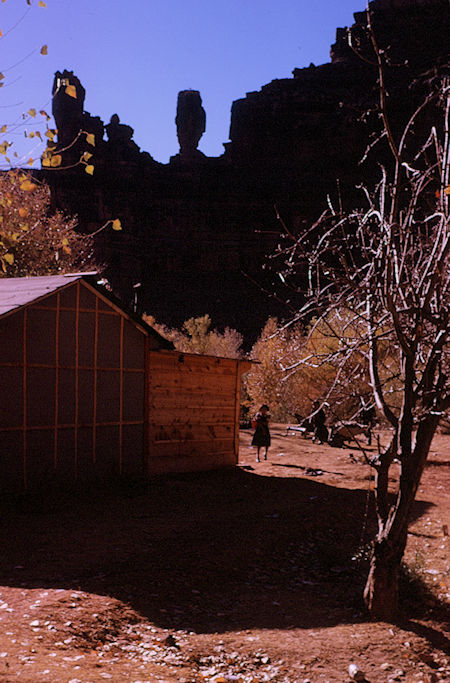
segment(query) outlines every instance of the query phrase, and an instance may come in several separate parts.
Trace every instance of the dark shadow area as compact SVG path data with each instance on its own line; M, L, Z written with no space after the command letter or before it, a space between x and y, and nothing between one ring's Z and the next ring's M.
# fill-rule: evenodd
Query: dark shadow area
M449 467L450 465L450 461L443 461L429 460L425 463L425 467Z
M314 628L364 620L361 598L367 567L351 560L362 544L366 544L375 523L371 514L362 540L367 491L337 488L304 478L265 477L237 468L228 470L155 479L147 485L59 498L53 496L26 499L19 508L3 510L0 538L2 550L0 584L16 587L63 588L116 597L160 627L208 633L251 628ZM433 503L416 502L413 516L422 516Z

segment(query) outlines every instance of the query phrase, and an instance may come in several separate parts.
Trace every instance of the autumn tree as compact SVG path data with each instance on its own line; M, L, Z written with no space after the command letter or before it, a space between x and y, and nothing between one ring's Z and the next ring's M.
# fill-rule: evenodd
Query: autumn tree
M81 235L76 231L76 219L68 218L60 211L50 212L50 191L47 185L33 179L32 174L17 170L11 170L0 174L0 265L4 276L13 277L63 273L72 270L89 269L92 265L92 240L89 236Z
M377 145L372 146L372 155L384 145L376 161L381 177L375 187L362 187L360 205L348 213L333 206L298 239L286 228L286 246L277 254L283 261L283 278L300 287L299 280L307 273L309 295L294 320L315 318L318 324L326 326L337 341L321 361L333 364L339 373L355 361L355 355L364 359L368 369L370 390L379 412L391 427L390 442L369 461L375 473L376 512L378 523L364 595L369 611L377 618L392 619L398 606L398 575L406 544L411 510L434 435L440 420L450 405L449 384L449 318L450 296L449 259L450 240L449 205L450 134L449 130L450 88L448 80L433 73L427 79L428 93L398 134L391 127L383 77L386 57L379 49L373 37L373 58L379 69L379 113L383 129ZM400 462L401 473L395 494L387 491L393 460ZM342 314L357 333L350 336L342 336ZM368 9L368 27L370 31L370 13Z
M192 317L184 322L181 329L169 327L159 323L150 315L145 315L144 319L166 338L173 342L176 349L188 353L234 358L238 359L243 357L242 345L243 341L242 335L234 329L227 327L222 333L216 329L211 329L212 320L208 314L196 318Z
M252 406L252 411L256 412L260 405L266 403L270 406L272 418L281 421L292 420L295 413L306 414L309 410L311 402L308 397L308 390L300 373L293 373L287 374L286 370L300 354L305 341L303 328L299 326L284 327L278 324L277 318L269 318L249 354L250 359L257 361L244 377L244 385Z

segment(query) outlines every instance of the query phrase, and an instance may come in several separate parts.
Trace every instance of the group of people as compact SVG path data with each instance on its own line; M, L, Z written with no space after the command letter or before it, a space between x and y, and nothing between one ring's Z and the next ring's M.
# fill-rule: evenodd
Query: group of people
M257 448L256 462L260 462L260 450L264 448L263 457L267 461L267 456L271 441L269 426L270 414L270 410L268 404L263 404L253 419L252 424L255 430L253 436L251 444ZM329 433L326 424L326 415L324 410L319 401L315 400L312 405L312 411L311 416L307 421L310 428L313 433L313 441L320 444L328 442ZM366 405L362 401L361 420L364 424L369 425L369 433L374 420L375 412L374 408Z

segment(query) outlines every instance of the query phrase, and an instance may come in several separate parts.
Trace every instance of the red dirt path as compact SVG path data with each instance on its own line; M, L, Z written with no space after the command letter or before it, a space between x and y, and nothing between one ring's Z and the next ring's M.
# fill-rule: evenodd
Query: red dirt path
M18 509L3 509L1 529L0 598L0 681L83 683L104 681L161 682L227 681L296 683L347 682L349 663L356 663L371 683L450 681L449 638L444 619L449 602L450 543L444 526L450 527L450 436L436 436L415 506L406 555L410 579L405 585L402 616L396 624L371 623L364 613L360 598L367 566L358 558L373 526L370 472L355 449L318 446L298 435L285 437L285 427L275 424L268 463L256 464L250 431L241 431L240 466L235 470L155 479L148 487L25 503Z

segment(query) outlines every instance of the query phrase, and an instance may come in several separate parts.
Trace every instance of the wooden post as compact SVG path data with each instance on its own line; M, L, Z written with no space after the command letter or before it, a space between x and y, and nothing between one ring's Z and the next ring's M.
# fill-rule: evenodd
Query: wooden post
M56 315L55 324L55 393L54 416L54 449L53 464L55 470L57 466L58 456L58 425L59 403L59 339L60 293L57 291L56 298L56 308L55 317Z
M97 458L96 449L97 421L97 401L98 391L97 387L98 379L98 328L99 306L99 299L96 297L94 332L94 365L93 410L92 442L92 460L95 465Z
M78 432L79 410L78 401L79 403L79 330L80 296L80 281L77 281L76 286L76 309L75 332L75 398L74 441L75 477L77 480L78 474Z
M239 426L240 404L240 379L239 362L237 359L235 362L236 373L235 392L235 413L234 436L234 446L235 464L239 463L238 462L239 446Z
M147 335L145 337L145 358L144 395L143 399L144 401L144 413L143 436L142 470L144 475L148 474L149 441L149 424L150 412L149 408L150 396L150 362L149 339Z
M25 307L23 313L23 440L23 450L22 454L23 464L23 479L24 489L27 490L27 307Z
M123 388L124 384L123 377L123 352L124 330L124 320L123 316L120 316L120 334L119 379L119 472L121 476L123 473Z

